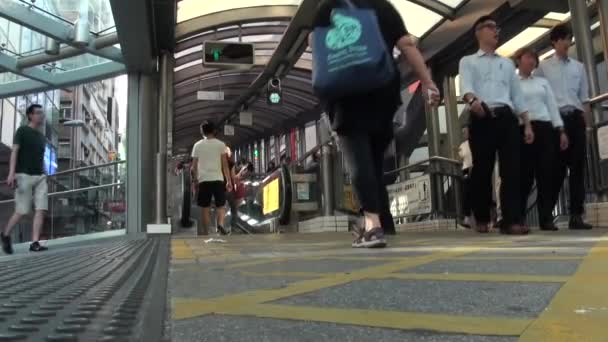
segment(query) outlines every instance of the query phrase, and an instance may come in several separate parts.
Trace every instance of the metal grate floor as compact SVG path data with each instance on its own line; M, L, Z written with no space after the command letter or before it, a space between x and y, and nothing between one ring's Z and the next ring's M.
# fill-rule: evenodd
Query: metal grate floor
M168 238L157 237L144 239L122 240L32 256L25 256L0 263L0 341L119 341L160 340L162 336L162 323L150 328L145 321L164 320L165 298L159 298L155 287L166 285L169 244ZM163 287L160 292L166 293Z

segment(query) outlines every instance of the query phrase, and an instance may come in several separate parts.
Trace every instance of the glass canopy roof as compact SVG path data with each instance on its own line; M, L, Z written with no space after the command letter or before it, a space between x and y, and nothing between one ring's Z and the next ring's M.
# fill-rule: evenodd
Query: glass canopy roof
M178 4L177 21L178 23L201 16L224 11L250 7L263 6L298 6L303 0L225 0L221 1L181 0ZM410 33L418 37L422 36L444 18L441 15L415 3L419 1L395 0L389 0L401 14ZM429 2L438 2L451 8L455 8L467 0L423 0Z
M0 97L21 94L42 89L53 89L60 88L65 84L85 83L92 80L110 77L125 71L122 53L116 34L110 35L116 31L110 0L35 0L0 0L0 88ZM82 21L83 16L87 17L88 30L91 35L87 38L88 44L78 44L73 41L73 34L77 21ZM54 42L54 48L47 50L48 42ZM98 38L101 45L97 46Z

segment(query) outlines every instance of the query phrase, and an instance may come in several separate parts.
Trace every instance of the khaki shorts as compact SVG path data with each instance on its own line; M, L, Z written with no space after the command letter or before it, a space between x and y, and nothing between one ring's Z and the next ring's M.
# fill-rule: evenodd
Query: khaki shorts
M16 174L15 205L15 209L18 214L26 215L30 213L32 208L32 203L36 211L48 211L48 187L46 175L38 175Z

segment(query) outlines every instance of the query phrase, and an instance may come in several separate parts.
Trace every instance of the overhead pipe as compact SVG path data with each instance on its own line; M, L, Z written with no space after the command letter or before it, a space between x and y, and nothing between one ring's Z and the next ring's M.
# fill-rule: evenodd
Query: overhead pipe
M89 0L80 0L79 17L76 22L74 26L74 31L73 44L80 46L85 46L89 44L90 38L91 33L89 27Z
M58 55L60 51L60 46L59 42L52 38L48 37L46 37L45 46L45 53L49 55Z
M48 63L75 56L85 53L85 52L78 48L71 46L66 46L59 49L58 54L54 55L46 53L41 53L17 59L17 66L20 68L26 68ZM117 33L113 33L95 39L92 44L99 50L119 43L118 37Z

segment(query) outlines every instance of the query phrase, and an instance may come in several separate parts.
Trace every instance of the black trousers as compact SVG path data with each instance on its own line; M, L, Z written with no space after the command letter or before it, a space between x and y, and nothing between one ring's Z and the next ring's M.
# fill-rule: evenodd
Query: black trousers
M472 114L469 143L471 148L473 163L471 182L473 189L473 212L477 222L483 224L489 223L492 199L492 175L495 164L496 153L498 152L499 160L499 173L501 178L500 197L503 223L508 226L519 223L521 218L520 210L520 144L522 139L517 118L509 107L501 107L493 110L494 116L487 115L482 119Z
M466 217L470 216L472 212L472 202L474 194L473 189L471 182L471 172L472 168L468 168L463 170L463 185L462 194L463 212L463 216Z
M390 207L387 190L383 180L384 178L383 166L384 158L384 153L392 139L392 127L388 126L390 130L372 130L365 132L360 131L346 132L339 132L339 144L345 158L351 174L354 190L362 210L367 212L379 214L380 220L385 232L394 232L395 228L393 218L390 212Z
M568 170L569 172L570 210L570 215L582 215L584 211L585 188L584 183L584 178L586 155L586 132L584 120L582 112L578 110L561 116L563 118L565 131L569 139L569 147L564 151L559 150L559 136L555 140L554 148L558 151L558 156L554 173L554 183L552 203L552 208L556 204Z
M532 125L535 136L534 144L526 144L523 140L523 127L522 131L521 154L521 208L522 222L524 222L526 217L528 200L534 181L536 181L537 187L537 207L540 224L543 225L552 222L552 218L554 183L554 175L556 157L555 142L555 130L551 122L539 121L532 121Z

